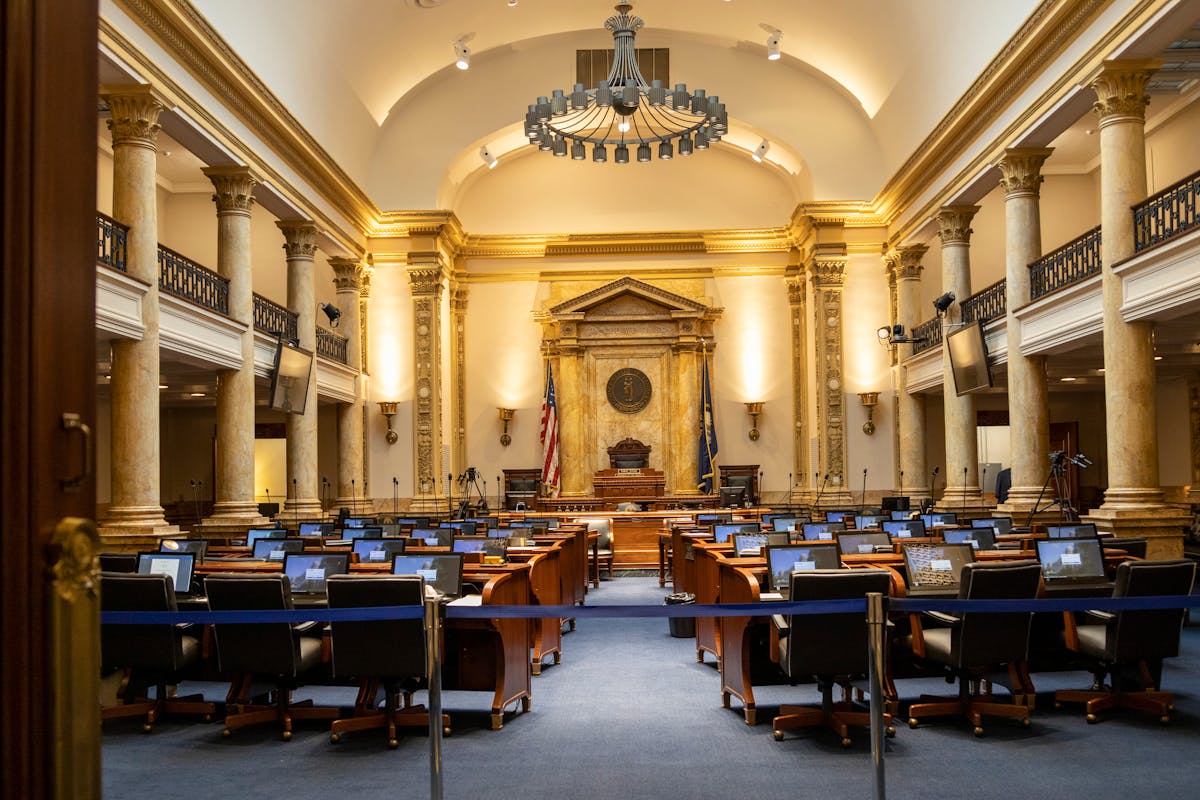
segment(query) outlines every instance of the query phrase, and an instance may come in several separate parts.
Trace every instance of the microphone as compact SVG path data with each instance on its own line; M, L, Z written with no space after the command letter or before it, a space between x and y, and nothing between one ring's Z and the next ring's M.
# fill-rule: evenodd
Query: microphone
M901 469L899 472L899 495L903 496L904 493L903 488L904 471Z
M351 480L352 490L352 509L357 515L357 502L356 485L356 481L353 477Z
M865 502L866 484L868 472L868 467L863 467L863 473L862 496L861 495L859 514L862 515L865 511Z
M398 479L395 475L392 479L393 489L393 518L397 515L398 480Z
M830 476L830 473L826 472L820 486L818 493L814 502L814 509L820 511L820 501L824 491L827 482ZM815 477L820 474L819 473L815 473Z
M963 513L965 517L967 506L967 494L966 489L967 485L968 467L964 466L962 471L963 473L963 491L962 495L963 503Z
M936 483L936 479L940 471L940 466L935 466L931 473L929 491L930 496L929 500L932 505L934 499Z
M982 469L980 484L981 492L985 490L986 486L986 482L987 468L985 464Z

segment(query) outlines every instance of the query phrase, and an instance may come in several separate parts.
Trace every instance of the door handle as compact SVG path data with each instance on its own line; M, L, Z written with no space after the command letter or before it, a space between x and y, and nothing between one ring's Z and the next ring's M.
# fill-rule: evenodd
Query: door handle
M83 463L81 473L72 477L60 479L60 488L66 492L74 492L79 490L84 482L90 478L92 469L93 449L90 426L83 422L80 413L64 412L61 419L62 428L69 433L76 430L81 434Z

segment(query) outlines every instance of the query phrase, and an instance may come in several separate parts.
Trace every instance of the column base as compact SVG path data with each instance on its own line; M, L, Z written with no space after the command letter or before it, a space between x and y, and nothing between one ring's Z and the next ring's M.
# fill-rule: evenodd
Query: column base
M420 514L444 514L448 513L452 514L453 509L449 508L447 498L433 494L418 494L413 498L408 511Z
M375 513L375 505L373 499L360 496L356 498L348 497L337 498L332 501L328 513L336 517L342 508L348 509L349 516L373 516Z
M836 489L827 488L825 492L820 494L819 501L821 509L838 509L857 508L858 506L849 490L840 487ZM817 499L814 493L814 501Z
M276 517L275 521L287 524L302 521L323 521L328 517L317 498L298 498L293 500L287 500L282 510Z
M956 512L989 512L992 507L985 500L979 487L974 486L966 487L948 487L944 490L943 495L934 506L934 510L941 513Z
M215 526L240 526L244 529L250 527L269 525L271 520L258 512L258 503L251 501L222 501L215 503L211 514L199 524L198 528L209 528Z
M136 552L141 550L158 549L160 540L179 536L182 532L178 525L169 524L164 518L163 509L159 506L125 506L111 508L98 530L102 550L109 552Z
M1148 539L1146 560L1183 558L1183 546L1185 534L1192 524L1192 515L1184 509L1159 503L1137 506L1129 499L1134 492L1151 495L1157 490L1121 490L1115 503L1109 504L1108 497L1114 490L1108 490L1104 504L1090 513L1081 517L1081 521L1094 523L1099 531L1119 537L1135 537Z

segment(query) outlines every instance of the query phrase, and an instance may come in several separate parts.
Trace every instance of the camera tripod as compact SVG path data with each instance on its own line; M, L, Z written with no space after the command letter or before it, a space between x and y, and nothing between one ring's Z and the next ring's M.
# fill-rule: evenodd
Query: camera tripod
M459 476L457 481L463 488L463 494L455 516L459 519L467 519L473 512L486 514L489 509L485 491L486 480L482 480L485 486L481 487L480 471L473 467L468 467L466 471Z
M1091 460L1081 453L1073 456L1067 456L1064 450L1049 452L1050 470L1036 501L1025 523L1026 527L1031 526L1034 517L1039 511L1048 510L1057 506L1060 514L1060 520L1065 523L1079 521L1078 510L1072 505L1066 474L1066 465L1071 464L1083 469L1091 465ZM1044 496L1052 481L1055 485L1055 496L1044 509L1040 507Z

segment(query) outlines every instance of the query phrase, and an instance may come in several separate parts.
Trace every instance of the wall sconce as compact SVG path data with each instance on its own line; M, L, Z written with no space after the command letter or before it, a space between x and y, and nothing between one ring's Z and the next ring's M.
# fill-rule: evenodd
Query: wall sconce
M868 436L873 434L876 429L873 420L873 409L878 403L879 392L863 392L858 395L861 403L867 412L867 420L862 427L863 432Z
M508 428L509 422L514 418L515 410L510 408L498 408L499 417L503 424L503 432L500 438L500 443L506 447L511 443L511 438L508 432Z
M395 401L380 401L379 404L382 415L385 417L387 424L387 431L385 435L386 442L390 445L394 444L398 439L398 434L392 429L392 417L396 413L398 403Z
M756 442L760 437L760 432L757 427L758 416L762 413L764 401L745 402L747 411L751 418L752 423L752 427L749 433L749 439Z

